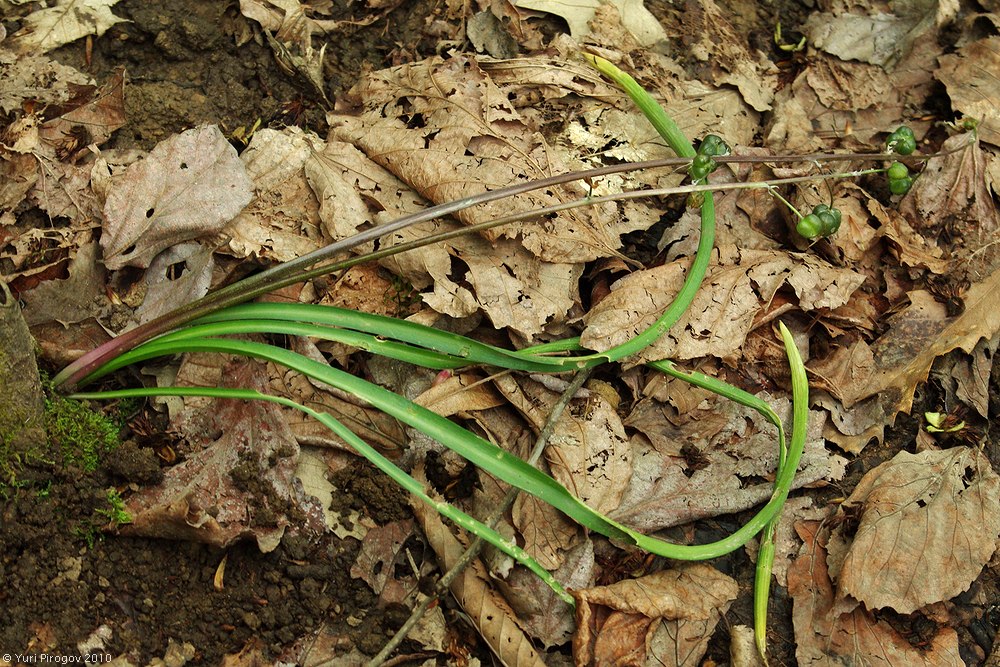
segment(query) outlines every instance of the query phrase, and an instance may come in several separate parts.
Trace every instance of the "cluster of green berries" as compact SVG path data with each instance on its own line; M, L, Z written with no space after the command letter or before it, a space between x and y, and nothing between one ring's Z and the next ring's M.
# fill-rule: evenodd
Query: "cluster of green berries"
M901 126L888 136L886 146L888 152L893 152L903 155L909 155L916 150L916 140L913 132L907 126ZM913 180L906 165L895 160L887 170L890 192L895 195L904 195L910 190Z
M842 216L840 211L825 204L819 204L814 207L812 212L800 218L796 226L796 231L802 236L811 240L832 235L840 228Z
M712 158L729 154L730 148L719 135L709 134L703 139L698 148L689 170L689 174L695 183L703 182L711 172L718 168L718 163Z

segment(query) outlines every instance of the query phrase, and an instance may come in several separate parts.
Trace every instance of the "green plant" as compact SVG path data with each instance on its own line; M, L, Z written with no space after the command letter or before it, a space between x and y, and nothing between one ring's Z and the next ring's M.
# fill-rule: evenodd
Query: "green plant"
M112 487L107 490L106 497L109 508L100 508L96 510L96 513L107 518L109 522L115 526L131 523L132 519L131 515L126 511L124 501L117 489Z
M77 400L49 391L46 400L46 428L51 442L56 443L60 448L65 464L81 467L86 473L96 470L102 458L117 448L120 443L119 436L120 426L107 416L89 408Z
M703 182L670 192L700 193L701 231L697 250L678 294L653 325L627 342L600 353L588 352L577 337L515 351L404 321L336 308L304 304L242 303L267 291L391 253L381 251L358 259L315 267L344 249L420 221L455 212L470 205L590 175L622 170L610 167L540 180L441 205L361 234L228 287L128 333L89 354L60 373L55 380L71 390L124 366L150 358L192 351L229 353L269 360L346 391L438 441L496 477L543 500L591 530L667 558L689 560L713 558L735 550L756 535L762 535L755 588L755 622L758 650L764 654L764 626L774 548L774 530L803 451L809 393L804 368L786 327L777 326L792 370L793 428L787 447L782 422L763 400L706 375L680 370L666 359L648 364L653 368L757 410L778 428L779 465L771 498L748 523L727 538L709 545L680 545L643 535L594 511L541 471L450 421L380 387L299 354L275 346L223 336L260 332L308 336L345 343L369 352L433 369L447 369L476 364L518 371L557 373L592 368L637 354L672 327L689 306L705 277L714 243L715 211L712 191L726 187L765 187L775 193L775 182L718 186ZM512 556L542 578L570 605L574 600L550 574L514 544L489 527L448 504L431 498L417 481L380 454L332 416L284 398L243 389L178 387L126 389L108 392L73 394L77 399L176 395L271 401L303 411L327 426L396 482L460 526ZM697 152L659 105L634 80L604 59L588 55L587 60L626 91L680 158L628 166L632 168L666 164L687 164L694 181L705 181L729 150L718 137L706 136ZM839 223L838 211L818 205L810 215L832 232ZM491 221L490 226L539 215L539 210ZM603 200L595 197L541 210L547 212ZM826 176L839 177L885 171L874 169ZM650 195L648 191L611 197ZM440 234L421 243L448 238ZM415 246L394 247L395 253ZM881 153L868 159L887 159Z

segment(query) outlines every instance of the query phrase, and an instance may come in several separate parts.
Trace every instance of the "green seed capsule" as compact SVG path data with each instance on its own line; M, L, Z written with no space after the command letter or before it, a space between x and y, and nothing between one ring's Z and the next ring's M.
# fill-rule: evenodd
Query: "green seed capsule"
M717 135L709 134L702 141L697 151L699 155L706 155L711 157L729 154L730 150L729 146L725 143L723 139Z
M909 172L907 166L897 161L892 163L892 164L887 170L887 175L890 181L903 179L909 177Z
M909 192L912 185L913 179L909 177L905 177L900 179L891 179L889 182L889 188L891 193L895 195L903 195Z
M911 155L916 149L916 141L915 136L911 129L905 126L902 126L890 134L887 140L887 148L888 152L894 152L903 155Z
M709 155L699 154L694 157L689 173L693 180L698 181L705 179L708 175L716 169L718 165Z
M841 219L838 211L836 216L833 211L825 211L817 215L822 224L821 236L829 236L837 232L840 229Z
M811 240L819 237L823 235L823 223L819 216L812 214L808 214L800 219L796 225L796 231L805 238Z

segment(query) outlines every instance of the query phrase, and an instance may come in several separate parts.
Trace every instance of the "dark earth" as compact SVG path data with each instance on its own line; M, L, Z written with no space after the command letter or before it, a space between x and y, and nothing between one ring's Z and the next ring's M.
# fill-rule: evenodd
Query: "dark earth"
M105 623L116 628L107 653L128 656L138 665L180 654L192 664L220 664L225 656L253 648L269 663L280 658L293 644L321 628L368 655L374 655L409 615L406 609L378 607L370 587L348 574L360 543L330 535L317 542L286 538L274 552L262 555L252 542L221 551L193 543L120 537L107 530L107 489L154 482L170 462L170 447L155 416L144 406L99 406L116 426L123 444L88 473L82 465L63 464L62 448L75 446L52 435L47 456L27 462L15 487L6 487L0 519L0 648L4 652L78 654L77 645ZM127 20L93 41L89 62L85 44L77 43L54 53L56 58L93 75L101 83L120 67L127 69L127 124L112 138L112 146L150 148L168 136L201 123L217 123L228 136L240 127L300 125L324 135L324 108L317 92L278 65L268 45L251 39L237 49L237 37L252 29L232 2L180 0L122 0L114 12ZM440 38L428 35L430 20L443 14L443 2L406 1L370 26L349 28L332 40L325 59L326 96L332 100L353 84L363 66L378 68L435 53ZM983 665L1000 624L1000 590L995 569L989 568L957 601L963 659L970 665ZM389 484L367 465L357 464L340 504L366 511L377 524L396 519L410 512L404 495L388 493ZM901 450L913 451L920 420L901 415L881 445L870 445L852 464L839 489L809 490L821 502L847 495L863 474ZM751 624L753 566L742 549L713 563L741 583L741 594L713 639L704 665L729 662L729 625ZM748 33L768 43L775 16L794 26L803 18L801 5L757 7L726 2ZM771 665L795 665L788 596L776 586L771 599ZM495 660L446 599L446 617L454 630L455 656L476 656L488 665ZM985 451L996 469L1000 469L1000 427L970 419L970 428L985 436ZM705 542L730 532L747 517L736 516L700 525L696 536ZM919 390L912 414L942 405L943 392L932 381ZM917 645L928 621L918 615L888 619ZM1000 414L1000 364L994 363L990 414ZM418 649L403 643L398 664L421 664L425 657L404 657ZM213 583L222 558L226 558L224 587L218 591ZM677 12L671 4L652 3L654 13ZM433 560L423 545L413 544L411 552ZM185 642L199 648L193 655L182 655ZM555 18L550 29L562 29Z

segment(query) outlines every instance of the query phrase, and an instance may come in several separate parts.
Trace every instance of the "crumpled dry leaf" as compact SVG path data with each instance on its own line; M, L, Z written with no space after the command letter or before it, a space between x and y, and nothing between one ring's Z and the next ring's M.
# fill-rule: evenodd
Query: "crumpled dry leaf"
M667 358L682 360L708 356L731 359L737 356L759 314L764 311L782 284L788 283L799 297L799 305L803 310L832 309L847 303L851 295L864 281L864 276L846 268L837 268L812 255L791 255L783 251L740 249L733 247L719 247L720 257L709 270L705 282L687 311L670 330L640 353L639 358L646 361ZM650 326L671 302L682 284L689 260L677 261L632 273L612 284L610 294L584 316L586 328L581 336L581 345L600 352L625 342Z
M275 549L287 528L317 533L325 531L323 510L314 499L305 497L295 482L298 446L280 411L273 404L261 401L213 400L201 416L203 429L200 440L204 448L166 471L162 483L144 488L126 499L126 508L134 521L120 528L123 534L184 539L225 547L242 538L254 537L262 553ZM227 386L266 390L265 364L241 358L228 367L224 376Z
M524 180L566 171L560 156L539 133L523 121L506 96L471 56L462 54L445 61L435 58L370 74L351 90L349 99L362 110L359 115L340 113L330 114L331 138L350 142L432 202L442 203ZM620 244L617 218L612 214L616 207L603 205L563 212L539 224L514 225L482 233L489 240L520 236L525 247L545 261L580 262L613 253ZM462 211L456 217L468 224L586 196L586 192L576 184L510 198Z
M516 7L539 11L557 15L566 20L572 36L575 40L582 42L591 32L590 23L594 18L597 10L603 3L613 6L619 13L622 25L630 32L640 46L649 47L668 38L665 31L656 18L644 5L642 0L610 0L606 2L599 0L513 0Z
M573 641L574 658L577 665L643 665L649 657L655 657L657 664L672 666L699 664L715 627L728 610L738 591L737 582L706 564L694 563L634 579L624 580L614 584L574 591L577 602L577 632Z
M931 667L962 667L965 663L959 655L957 632L951 628L941 628L926 645L914 647L886 621L877 619L860 605L847 613L842 613L838 606L827 568L826 537L820 530L821 521L797 522L796 529L804 543L788 574L788 590L794 601L792 619L795 632L796 656L800 665L844 664L877 664Z
M223 230L228 237L228 251L236 257L258 257L280 262L296 258L315 250L326 242L320 229L319 205L308 183L304 166L315 152L324 146L321 138L292 126L279 131L264 128L255 132L250 144L240 157L253 184L254 198Z
M939 59L940 66L935 75L946 87L954 109L979 122L978 130L980 139L1000 147L1000 92L997 85L997 74L1000 70L1000 37L993 36L966 45L954 54L946 54Z
M79 87L92 85L92 79L74 68L64 65L40 55L25 55L17 56L9 51L0 48L0 78L3 82L0 92L0 110L7 114L22 108L22 104L27 100L34 100L43 106L57 106L74 97Z
M173 136L157 145L146 158L130 166L122 176L113 183L104 206L105 222L101 241L107 268L118 269L128 265L147 267L157 253L172 245L217 233L250 202L252 184L236 152L216 126L207 124Z
M111 9L119 0L57 0L52 7L38 10L23 19L21 29L11 36L8 43L17 51L23 54L49 51L89 35L101 36L110 27L125 20L114 15Z
M985 177L987 158L979 141L968 133L948 138L941 147L942 151L957 151L929 160L910 193L900 202L900 209L914 228L931 238L942 236L950 240L945 250L951 261L948 275L958 285L961 280L976 281L981 280L1000 268L1000 215Z
M79 246L69 264L68 270L69 276L64 280L47 280L20 295L25 304L24 317L29 326L56 321L65 327L99 315L110 305L105 292L105 272L98 260L98 246L96 241L91 241Z
M722 9L712 0L703 0L697 3L686 3L680 25L683 31L684 45L694 59L703 63L710 69L712 83L718 86L729 85L735 86L749 106L759 112L770 111L775 89L779 87L777 78L778 70L766 55L756 50L752 52L747 40L748 35L742 34L728 21L729 12Z
M845 11L837 13L823 12L811 14L806 24L806 30L813 45L845 60L856 60L882 66L892 65L910 50L915 40L928 31L949 21L957 14L959 7L957 0L898 0L892 3L892 14L875 11L866 16Z
M993 555L1000 532L1000 480L985 455L974 449L958 447L947 450L913 454L903 451L866 474L837 513L841 517L861 515L853 537L845 534L844 521L839 522L828 543L830 577L837 582L837 597L849 596L864 603L868 610L890 607L905 615L930 604L952 598L967 589Z
M72 100L59 115L43 123L39 129L40 139L51 146L57 156L61 154L70 156L92 144L100 145L106 142L114 131L123 126L126 120L124 101L125 76L123 68L119 68L98 88L89 87L78 91Z
M755 411L714 396L710 401L679 419L658 402L650 399L641 400L624 422L641 433L632 438L633 474L619 508L609 514L612 518L646 533L704 518L742 511L768 499L773 491L773 484L763 481L773 476L777 461L777 433L775 428ZM839 479L844 473L847 460L826 451L822 435L824 413L811 410L805 450L794 484L795 488L824 479ZM790 414L790 400L773 399L763 395L780 417ZM670 416L678 420L677 426L670 421Z
M916 385L925 380L935 358L958 348L969 353L981 339L992 339L1000 330L1000 269L986 280L975 284L963 295L965 310L960 316L948 317L946 307L924 290L909 292L911 305L889 319L890 329L870 346L863 341L835 350L827 359L807 364L816 377L821 378L824 386L839 402L819 397L820 403L831 410L832 423L841 434L835 438L838 445L850 452L859 452L871 438L881 439L885 425L893 423L896 413L910 410Z

